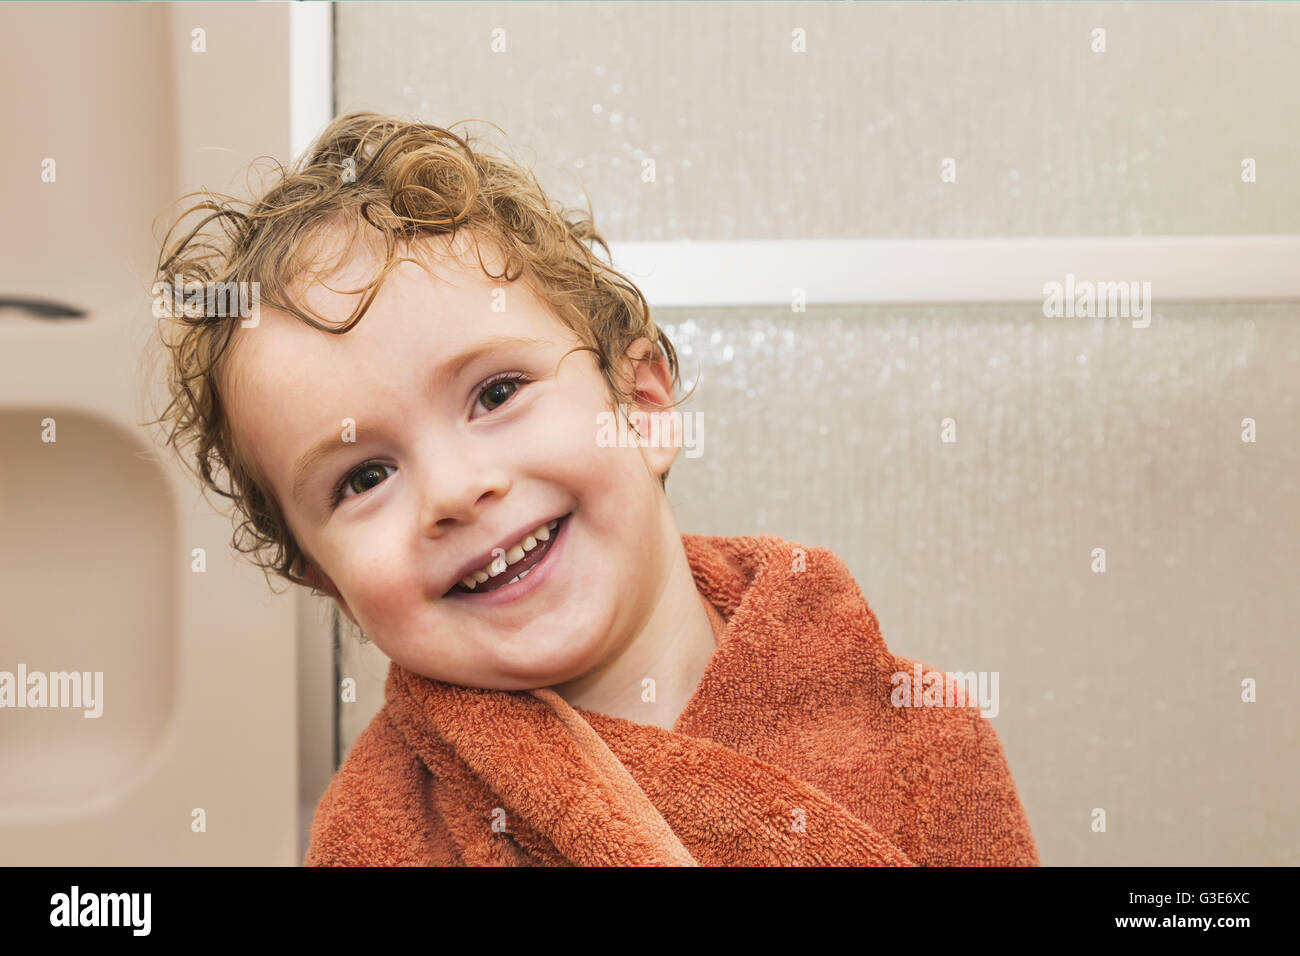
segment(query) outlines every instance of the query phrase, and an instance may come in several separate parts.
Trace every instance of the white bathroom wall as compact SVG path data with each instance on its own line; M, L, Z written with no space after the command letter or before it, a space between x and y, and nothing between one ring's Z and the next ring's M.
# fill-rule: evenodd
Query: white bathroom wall
M584 185L603 226L619 240L1181 235L1296 232L1300 194L1292 179L1300 95L1294 52L1300 36L1300 9L1295 4L1078 2L666 3L632 2L338 3L337 109L373 108L409 113L442 126L465 119L490 120L535 164L541 181L566 203L582 205ZM1256 160L1259 181L1247 186L1238 175L1244 157ZM940 162L955 159L957 181L940 182ZM655 161L656 182L641 180L646 159ZM1097 29L1105 30L1106 53L1092 52ZM480 122L467 127L476 133L499 135ZM806 53L793 52L801 30Z

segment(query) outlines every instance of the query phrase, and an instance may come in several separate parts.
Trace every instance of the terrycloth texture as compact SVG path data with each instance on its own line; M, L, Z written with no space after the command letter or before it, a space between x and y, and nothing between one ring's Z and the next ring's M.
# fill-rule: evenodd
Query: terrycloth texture
M973 707L894 707L892 674L913 672L914 661L889 653L876 620L845 565L828 549L796 545L773 536L681 536L719 643L693 696L670 730L569 706L551 689L512 692L463 687L422 677L390 663L384 706L356 742L316 809L305 865L1039 865L1037 850L993 725Z

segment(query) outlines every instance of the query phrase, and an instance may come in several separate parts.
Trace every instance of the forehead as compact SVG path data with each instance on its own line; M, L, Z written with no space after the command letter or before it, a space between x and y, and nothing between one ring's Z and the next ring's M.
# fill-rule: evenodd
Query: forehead
M347 371L347 379L370 367L392 368L418 355L431 361L492 335L509 334L559 341L577 340L524 281L507 282L486 276L484 266L499 276L504 268L504 257L490 241L480 241L477 248L467 230L459 230L453 242L446 237L425 237L397 245L395 255L416 260L398 262L382 281L364 315L347 332L336 334L314 328L287 312L262 304L260 323L254 328L237 327L226 364L227 377L233 392L244 393L268 384L294 386L295 378ZM383 249L361 243L329 271L307 272L287 290L295 306L331 327L342 327L366 298L361 290L378 275L383 263ZM323 256L337 256L334 250L322 245ZM324 241L337 247L334 236Z
M474 300L487 303L495 289L525 292L524 283L509 283L489 278L483 267L500 276L505 259L492 241L476 237L467 230L459 230L455 236L424 236L394 244L394 256L400 259L386 275L381 275L386 250L370 230L354 236L343 230L330 230L320 235L299 253L300 260L308 263L291 281L287 291L296 305L335 326L342 326L364 300L363 288L376 280L380 282L365 316L350 333L361 327L372 312L384 315L393 312L409 312L413 306L431 319L445 318L448 332L461 325L450 303L462 306ZM273 309L277 329L291 321L307 332L318 332L288 313Z

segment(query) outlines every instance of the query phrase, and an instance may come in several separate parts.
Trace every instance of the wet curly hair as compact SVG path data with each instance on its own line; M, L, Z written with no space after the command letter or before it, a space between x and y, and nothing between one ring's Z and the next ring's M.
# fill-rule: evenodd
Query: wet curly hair
M530 169L510 155L496 156L477 139L434 126L366 111L337 116L289 169L273 160L279 178L253 202L200 190L177 199L203 198L180 215L163 238L152 293L173 302L172 277L183 275L186 294L195 280L211 291L215 284L258 282L260 301L327 334L346 334L364 315L390 272L408 258L398 255L398 243L422 237L454 238L459 228L491 241L505 256L504 272L495 276L478 257L487 277L512 282L522 277L585 344L570 351L592 351L607 383L611 403L635 404L618 370L629 346L643 336L653 345L645 360L666 359L675 391L680 379L675 348L653 320L646 299L630 280L597 257L586 241L599 245L612 263L608 246L594 227L588 198L586 215L551 203ZM202 487L232 501L237 525L231 545L265 572L308 587L302 568L310 559L299 546L271 489L262 487L234 437L221 388L231 339L241 316L218 306L209 290L206 303L158 314L169 402L162 414L145 425L165 425L165 441L199 480ZM327 236L344 237L339 263L352 254L359 237L386 250L384 262L367 285L358 308L342 325L331 325L295 306L289 293L308 275L308 249ZM203 218L178 241L172 238L196 214Z

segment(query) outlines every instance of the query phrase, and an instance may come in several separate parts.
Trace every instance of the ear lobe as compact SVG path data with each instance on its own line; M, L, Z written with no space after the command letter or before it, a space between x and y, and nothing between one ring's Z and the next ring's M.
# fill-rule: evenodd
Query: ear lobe
M317 568L304 558L299 558L290 573L301 583L330 597L335 597L337 592L328 576L321 572Z
M317 579L314 570L303 556L299 556L293 561L288 569L288 575L294 582L313 588L317 586Z
M333 599L343 614L360 630L360 626L347 604L330 578L309 562L300 558L295 567L301 566L302 572L295 576L297 580L325 596Z

